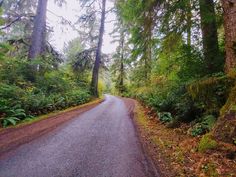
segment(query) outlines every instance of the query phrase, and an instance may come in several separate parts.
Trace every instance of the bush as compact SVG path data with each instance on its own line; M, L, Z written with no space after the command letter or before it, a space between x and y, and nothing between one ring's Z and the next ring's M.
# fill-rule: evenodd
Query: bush
M37 89L29 91L25 90L25 91L15 86L4 85L4 86L0 88L0 99L1 97L0 106L0 119L3 126L5 127L10 124L14 125L18 122L28 117L32 116L36 116L50 112L56 110L60 110L72 106L83 104L91 100L91 96L90 93L79 88L75 88L71 90L66 93L45 93Z
M216 118L212 115L208 115L204 117L190 129L190 134L193 136L203 135L204 134L210 131L210 129L211 131L213 127L216 122Z
M59 71L50 71L52 72L47 72L42 76L37 76L36 83L35 82L36 87L41 89L43 92L48 93L54 93L52 94L59 93L64 93L70 89L72 86L73 88L73 83L68 81L67 78L64 77L64 73L63 73Z
M170 112L160 112L162 113L158 113L158 116L160 120L161 121L165 123L170 122L174 119L173 118Z
M1 123L3 127L5 127L11 124L14 125L16 125L17 122L27 117L26 116L24 109L19 108L19 105L17 105L13 107L8 107L5 101L1 100L0 103L0 125Z
M74 106L82 104L88 102L91 98L88 88L83 85L83 88L78 85L76 77L70 76L62 70L56 70L52 71L48 70L40 75L36 75L34 82L30 82L23 77L25 75L24 70L21 73L20 71L23 65L21 62L17 64L13 62L14 65L11 66L11 60L8 65L9 65L10 71L6 68L0 67L0 77L3 79L0 83L0 121L1 125L5 127L11 124L14 125L19 122L30 117L48 113L49 112L66 108L70 106ZM7 76L6 78L8 72L12 71L11 75L8 80Z

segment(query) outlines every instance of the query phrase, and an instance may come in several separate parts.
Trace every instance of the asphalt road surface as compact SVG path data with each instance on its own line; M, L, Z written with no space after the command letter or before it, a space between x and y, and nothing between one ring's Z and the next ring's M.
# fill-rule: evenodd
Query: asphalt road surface
M94 108L67 122L49 133L38 138L26 144L20 146L12 152L0 158L0 177L136 177L155 176L143 152L133 124L126 107L123 101L116 97L107 95L105 101Z

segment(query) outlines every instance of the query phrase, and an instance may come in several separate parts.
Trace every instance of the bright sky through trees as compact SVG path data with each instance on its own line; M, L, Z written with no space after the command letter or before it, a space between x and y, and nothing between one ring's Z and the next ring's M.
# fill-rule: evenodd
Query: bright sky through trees
M71 0L69 1L61 7L58 7L54 2L54 0L49 0L48 4L47 21L48 25L53 28L53 32L51 33L50 40L53 45L59 50L62 51L64 46L64 44L77 37L78 37L78 33L72 28L68 25L64 25L60 23L61 21L60 15L61 16L68 20L73 24L78 20L78 16L81 15L81 10L79 1L75 0ZM105 23L105 30L104 41L102 51L107 54L114 52L117 46L116 44L110 42L113 40L111 36L110 38L109 32L110 34L113 30L115 15L111 13L110 13L106 15L106 21L110 23ZM113 5L114 4L108 1L107 4L107 9L110 9ZM79 29L79 24L75 27Z

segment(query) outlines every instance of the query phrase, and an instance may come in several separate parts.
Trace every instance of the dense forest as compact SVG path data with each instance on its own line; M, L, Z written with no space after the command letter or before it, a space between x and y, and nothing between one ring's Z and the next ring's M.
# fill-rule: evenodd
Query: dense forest
M105 93L136 99L146 106L169 128L177 128L184 124L190 125L186 133L194 137L206 134L205 138L209 143L202 148L214 147L215 141L221 141L236 145L236 22L236 2L232 0L120 0L113 1L109 0L78 0L81 6L76 24L72 24L58 13L62 23L78 31L78 37L66 44L63 51L59 51L49 40L54 31L47 25L47 6L48 0L1 0L0 4L1 12L0 27L1 33L0 56L0 127L5 127L34 119L40 115L89 102ZM116 15L112 35L114 41L109 45L117 45L116 53L108 54L102 52L107 20L109 14ZM61 7L66 6L66 0L55 0L55 5Z

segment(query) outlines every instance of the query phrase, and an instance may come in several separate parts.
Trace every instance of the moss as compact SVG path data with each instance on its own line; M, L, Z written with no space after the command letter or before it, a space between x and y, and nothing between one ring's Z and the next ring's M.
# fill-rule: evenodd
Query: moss
M227 77L231 79L236 80L236 69L231 69L229 72L228 70Z
M236 138L236 84L235 82L234 87L231 88L229 95L225 104L221 109L220 112L220 116L214 129L213 134L216 139L222 141L229 143L234 143L234 139ZM228 74L228 78L234 79L235 81L236 77L236 70L231 70Z
M234 139L236 138L236 112L232 111L229 111L229 113L226 113L224 116L220 117L215 128L214 127L213 133L214 137L218 140L228 143L234 143Z
M221 116L225 115L227 113L231 110L234 110L236 107L236 85L232 88L227 101L225 105L221 108L220 113Z
M197 104L198 104L201 109L208 114L213 114L218 115L219 113L220 108L224 105L230 92L230 90L234 84L234 79L225 75L218 75L220 76L216 76L205 78L201 80L194 82L187 87L187 89L188 93L195 102Z
M209 134L207 134L203 136L200 141L198 147L198 151L203 153L204 152L210 149L215 149L217 146L217 142L214 140L213 140L211 135Z

